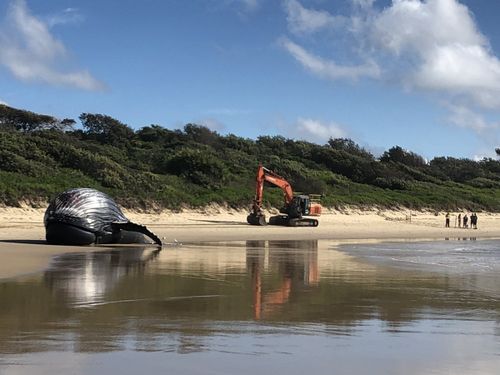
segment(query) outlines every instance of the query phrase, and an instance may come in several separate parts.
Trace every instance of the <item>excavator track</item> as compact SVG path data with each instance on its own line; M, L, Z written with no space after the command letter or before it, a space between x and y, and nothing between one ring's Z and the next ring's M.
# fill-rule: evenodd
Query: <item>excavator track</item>
M275 225L295 227L316 227L319 225L319 221L315 219L305 218L294 218L290 219L287 215L278 215L276 216L272 216L269 220L269 225Z
M295 227L316 227L319 225L319 221L315 219L303 218L301 219L290 219L289 222L288 226Z

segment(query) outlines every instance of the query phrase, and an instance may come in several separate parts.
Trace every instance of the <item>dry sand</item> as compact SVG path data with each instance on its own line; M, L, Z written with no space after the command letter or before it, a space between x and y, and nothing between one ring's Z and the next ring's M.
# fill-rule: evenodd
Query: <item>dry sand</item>
M160 213L142 213L125 211L126 216L133 221L145 225L167 242L231 241L248 240L309 240L313 239L358 240L366 239L381 240L434 239L457 238L500 238L500 214L479 213L478 229L465 229L456 227L456 213L451 215L451 228L444 228L445 212L417 212L406 210L360 210L356 209L328 210L319 219L321 224L315 228L295 228L271 226L261 227L247 225L246 220L247 212L223 209L219 207L208 207L204 210L188 211L178 213L167 211ZM70 252L95 251L96 247L83 247L49 246L44 243L43 208L0 208L0 279L13 277L40 271L48 266L53 256ZM268 216L277 213L272 211Z

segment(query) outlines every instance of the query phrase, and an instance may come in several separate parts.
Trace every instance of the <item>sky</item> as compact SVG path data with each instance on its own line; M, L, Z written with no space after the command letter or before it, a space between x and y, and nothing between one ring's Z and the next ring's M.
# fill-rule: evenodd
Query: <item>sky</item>
M500 144L500 29L497 18L500 13L500 2L488 0L108 0L0 0L0 103L62 118L77 118L82 112L107 114L137 129L154 123L174 130L192 122L203 125L222 134L233 134L254 139L262 135L277 135L324 144L331 138L349 138L376 154L397 145L426 157L447 156L474 158L493 157Z

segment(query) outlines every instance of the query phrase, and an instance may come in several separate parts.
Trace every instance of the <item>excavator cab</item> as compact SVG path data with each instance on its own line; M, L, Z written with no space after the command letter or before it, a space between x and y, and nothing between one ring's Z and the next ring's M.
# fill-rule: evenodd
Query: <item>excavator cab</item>
M289 204L285 205L280 209L280 213L286 214L290 218L302 218L303 215L307 217L310 213L310 209L311 203L309 196L305 195L296 195Z

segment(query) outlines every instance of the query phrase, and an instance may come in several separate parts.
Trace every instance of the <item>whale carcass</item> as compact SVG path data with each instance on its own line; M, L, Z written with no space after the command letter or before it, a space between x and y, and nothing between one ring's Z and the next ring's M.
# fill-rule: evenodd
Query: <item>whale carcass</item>
M144 234L160 246L162 241L144 226L133 223L128 220L113 199L106 194L97 190L89 188L76 188L61 193L52 200L45 213L44 220L47 242L51 244L72 245L79 245L121 243L147 243Z

